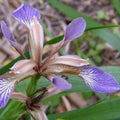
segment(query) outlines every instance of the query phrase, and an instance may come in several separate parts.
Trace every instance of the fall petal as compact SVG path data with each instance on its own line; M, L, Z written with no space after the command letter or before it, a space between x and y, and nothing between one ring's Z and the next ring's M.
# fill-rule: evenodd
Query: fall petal
M54 87L55 87L62 90L68 89L72 89L70 88L73 86L64 79L60 77L54 76L53 77L49 77L49 79Z
M85 66L80 69L80 74L79 74L84 80L87 86L89 87L93 90L97 92L104 93L112 93L117 91L120 90L120 87L118 83L113 76L108 73L105 72L96 67L89 66Z
M66 44L67 43L70 42L75 39L81 36L84 32L86 27L86 23L84 19L80 17L75 19L74 19L68 26L65 32L64 40Z
M40 19L40 15L39 11L31 6L24 3L22 3L13 13L14 18L19 22L28 26L29 26L34 16L37 18L38 21Z
M14 87L15 81L8 78L2 77L0 77L0 109L4 107L7 103L10 98L12 93L14 89Z

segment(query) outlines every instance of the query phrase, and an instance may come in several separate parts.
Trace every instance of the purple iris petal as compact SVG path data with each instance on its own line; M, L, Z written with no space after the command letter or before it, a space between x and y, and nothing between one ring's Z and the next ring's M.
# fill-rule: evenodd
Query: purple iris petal
M53 86L57 88L62 90L67 89L71 89L72 85L65 80L65 79L55 76L53 77L51 77L50 80L51 81Z
M78 19L74 19L68 26L65 33L64 39L65 43L68 42L69 42L76 38L80 37L83 33L86 27L86 23L84 19L82 18L76 18Z
M23 24L29 24L33 18L35 16L37 19L38 21L40 19L40 15L39 11L31 6L28 5L24 3L22 3L13 13L13 15L17 21Z
M11 32L6 25L4 21L2 21L1 24L1 29L4 36L15 49L18 49L18 47L16 39L15 39L13 34Z
M10 98L11 95L14 89L14 82L11 81L11 80L1 77L0 78L0 109L4 107L7 103Z
M81 75L87 85L88 86L92 89L97 92L104 93L112 93L117 91L120 90L120 86L119 85L115 79L114 77L107 73L103 71L96 67L89 66L86 66L82 67L82 68L80 72L80 77Z

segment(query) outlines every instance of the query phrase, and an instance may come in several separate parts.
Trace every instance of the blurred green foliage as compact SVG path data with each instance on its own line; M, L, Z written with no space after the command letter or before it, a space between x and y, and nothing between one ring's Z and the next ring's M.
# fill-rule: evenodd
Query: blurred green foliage
M107 14L103 11L98 11L97 14L98 19L102 20L103 19L107 19Z

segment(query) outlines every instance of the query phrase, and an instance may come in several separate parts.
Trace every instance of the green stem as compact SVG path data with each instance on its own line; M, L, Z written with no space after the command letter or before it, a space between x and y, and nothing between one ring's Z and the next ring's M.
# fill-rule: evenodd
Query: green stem
M26 92L27 96L31 97L33 94L33 92L34 94L37 89L37 84L40 77L40 75L38 74L34 76L33 76L29 82L27 88Z

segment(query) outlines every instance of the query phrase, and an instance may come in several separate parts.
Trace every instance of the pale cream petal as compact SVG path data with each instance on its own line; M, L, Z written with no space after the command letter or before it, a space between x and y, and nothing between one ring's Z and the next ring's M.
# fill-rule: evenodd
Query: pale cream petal
M49 73L60 74L66 74L79 75L79 67L76 67L68 65L58 64L53 64L55 65L51 65L47 66L47 68L43 70L41 74L46 75L51 74Z
M29 28L29 33L30 31L29 36L29 43L31 55L32 59L37 62L38 66L40 65L42 57L42 53L44 38L44 34L43 29L41 25L38 20L34 17L32 21L31 26Z
M88 60L82 59L80 57L73 55L67 55L65 56L60 56L53 59L49 60L49 62L42 67L44 69L46 66L58 64L61 65L59 64L64 65L69 65L75 67L80 67L85 65L89 65L89 62L87 61Z
M32 72L33 70L33 74L35 70L34 69L37 65L33 60L25 59L26 60L21 60L15 63L10 69L12 73L17 74L21 74L26 73L30 71Z

